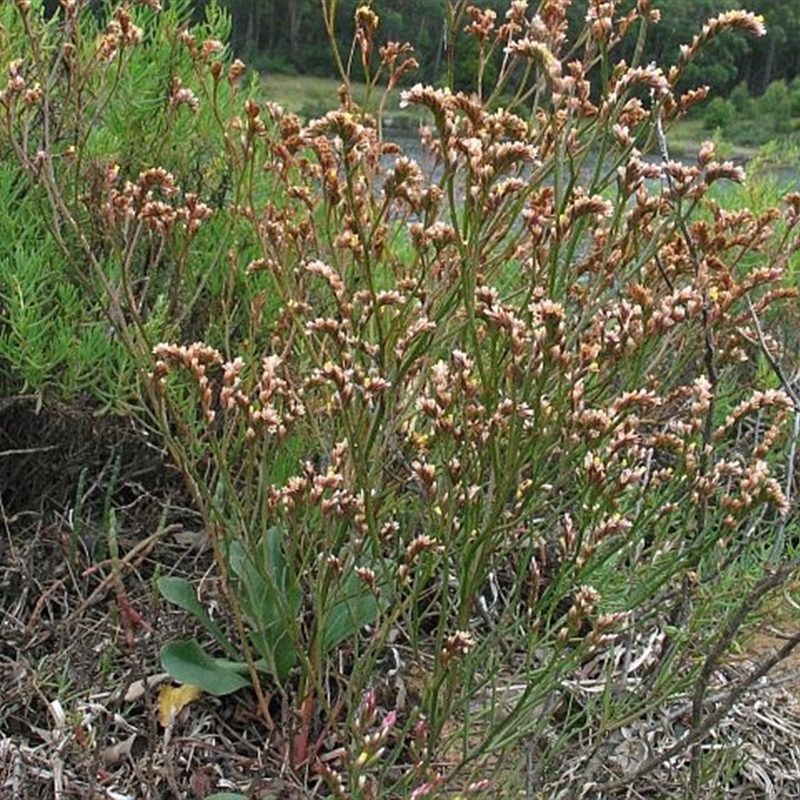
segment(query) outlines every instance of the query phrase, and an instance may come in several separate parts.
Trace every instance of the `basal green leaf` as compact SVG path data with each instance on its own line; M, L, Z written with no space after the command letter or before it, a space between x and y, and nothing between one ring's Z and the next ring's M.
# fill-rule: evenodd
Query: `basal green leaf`
M380 610L378 602L370 589L360 579L353 570L345 579L341 597L335 602L325 617L322 634L324 651L328 652L349 638L355 635L362 627L375 621Z
M197 686L207 693L216 696L223 696L250 685L246 664L213 658L194 640L180 640L166 643L161 651L161 665L176 681Z
M197 599L194 589L189 581L180 577L164 576L158 579L157 584L160 593L165 599L192 614L214 638L230 657L236 658L237 654L235 649L216 622L209 616L206 610Z
M279 681L284 681L297 661L297 650L292 634L293 621L300 612L300 589L296 576L287 563L282 545L283 533L280 529L272 528L267 531L259 547L247 552L241 542L236 541L231 544L229 558L232 571L239 580L237 591L244 611L253 627L252 642L260 654L270 666L270 670Z

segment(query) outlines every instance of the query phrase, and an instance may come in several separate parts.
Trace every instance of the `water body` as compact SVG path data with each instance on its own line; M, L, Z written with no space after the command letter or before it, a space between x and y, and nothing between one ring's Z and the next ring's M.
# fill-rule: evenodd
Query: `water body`
M731 161L744 168L747 176L751 177L751 169L756 170L759 180L767 179L774 180L778 194L800 189L800 155L778 153L774 158L766 150L763 157L751 149L734 150L725 156L717 155L716 161ZM433 167L433 158L429 152L424 150L417 134L405 128L401 129L386 128L384 132L385 138L401 146L405 155L417 161L428 175ZM670 154L672 159L686 165L695 165L700 147L699 142L696 150L675 155ZM662 163L660 153L654 151L643 156L644 161L654 164ZM587 172L594 169L597 161L586 163Z

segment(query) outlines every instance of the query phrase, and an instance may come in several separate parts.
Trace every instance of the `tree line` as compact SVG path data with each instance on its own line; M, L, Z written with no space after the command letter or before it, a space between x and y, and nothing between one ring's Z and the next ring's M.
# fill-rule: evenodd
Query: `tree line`
M656 0L653 5L663 13L660 23L651 29L643 59L667 65L677 60L679 45L689 42L707 19L732 8L744 8L764 16L768 33L759 40L735 34L719 37L706 48L697 63L686 73L686 84L708 84L714 94L726 96L738 85L744 82L752 95L761 95L774 80L790 81L800 74L800 4L795 0ZM329 40L324 26L320 0L218 0L232 17L232 43L236 54L264 71L335 75ZM420 68L412 79L435 83L443 77L447 38L445 34L448 14L466 3L461 0L373 0L369 3L381 20L379 39L413 43ZM335 37L342 52L348 53L353 32L355 11L365 0L339 0L336 9ZM469 61L477 56L467 41L457 42L456 59L461 59L463 68L455 73L474 74ZM574 0L569 9L570 23L577 28L584 24L589 0ZM472 0L472 5L495 9L501 22L509 0ZM621 48L620 57L631 57L633 44L631 40L628 52ZM617 4L623 11L634 5L634 0ZM209 0L197 0L199 13Z
M750 95L760 96L775 81L790 82L800 75L800 2L798 0L653 0L653 6L661 10L661 21L651 28L643 58L666 66L677 61L679 45L690 42L706 20L730 9L743 8L764 16L768 34L759 39L733 33L718 38L705 47L699 59L684 73L686 86L709 85L713 95L727 97L737 86L745 86ZM201 20L209 4L216 3L231 15L231 44L236 55L260 71L336 76L335 64L320 4L329 0L162 0L162 6L191 4L195 19ZM447 18L468 5L495 10L501 22L510 0L336 0L335 39L341 52L348 54L354 29L355 12L360 5L370 5L380 18L379 41L411 42L421 68L412 75L412 80L436 83L442 80L447 60ZM474 75L478 48L463 35L454 43L455 77ZM584 23L590 0L573 0L568 10L570 25L577 31ZM617 57L630 60L634 44L633 37L621 47ZM100 13L108 5L108 0L88 0L89 8ZM61 0L41 0L49 13L57 11ZM624 12L634 7L636 0L620 0L616 6ZM460 78L465 83L457 88L469 89L467 77ZM535 10L536 0L530 0L530 7Z

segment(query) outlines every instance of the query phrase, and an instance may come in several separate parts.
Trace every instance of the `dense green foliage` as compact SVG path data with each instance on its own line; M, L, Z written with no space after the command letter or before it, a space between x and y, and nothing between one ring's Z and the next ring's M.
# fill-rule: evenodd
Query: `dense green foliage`
M761 96L752 97L743 85L738 85L727 98L714 97L704 110L703 119L706 128L717 132L723 139L745 146L761 146L773 140L796 138L800 129L800 79L795 79L788 84L782 80L772 82Z

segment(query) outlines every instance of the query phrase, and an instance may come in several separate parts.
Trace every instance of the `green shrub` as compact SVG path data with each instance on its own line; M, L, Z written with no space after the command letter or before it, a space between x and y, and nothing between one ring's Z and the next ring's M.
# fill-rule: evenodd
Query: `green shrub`
M770 83L763 95L755 103L757 116L764 124L764 120L771 120L773 130L779 135L789 133L792 129L792 99L786 82L781 80Z
M736 112L741 115L747 115L751 113L753 108L753 100L748 89L746 82L742 82L735 87L731 92L728 98L735 108Z
M732 141L741 147L760 147L773 140L790 138L796 127L794 120L798 115L795 108L798 104L794 89L784 81L772 82L762 96L751 97L745 84L738 85L727 99L718 97L711 100L703 113L703 121L706 128L719 131L727 140Z
M564 42L561 6L532 26L518 3L500 28L488 13L473 12L470 34L478 39L478 73L507 47L501 70L477 97L417 84L402 97L428 114L417 158L381 136L381 85L393 86L413 65L406 47L372 48L378 19L366 5L357 10L354 54L370 84L362 106L348 92L350 76L343 58L342 106L308 122L236 89L239 70L213 38L225 21L212 4L209 27L182 34L180 2L169 13L120 5L99 37L79 9L49 27L20 1L14 23L28 48L2 95L2 134L32 188L46 195L56 242L64 257L84 264L73 277L102 306L145 380L143 400L202 512L233 622L230 630L211 619L187 582L161 579L161 593L201 621L209 642L172 641L161 655L171 673L221 695L251 683L280 758L299 780L315 769L336 797L418 797L446 791L509 793L522 776L512 763L524 745L532 755L529 788L579 793L591 782L607 797L678 753L690 759L690 794L726 759L700 747L744 689L712 692L712 676L766 597L796 571L783 543L793 491L785 475L794 403L769 315L785 294L784 267L798 245L799 197L762 212L727 213L709 193L716 183L745 177L705 144L695 165L671 162L663 127L697 100L673 89L703 43L729 26L759 32L757 19L738 11L715 20L671 72L611 61L612 44L630 25L646 30L649 17L589 19L577 52ZM650 713L677 702L685 705L686 733L675 745L629 763L608 760L626 736L658 741L666 723ZM89 93L47 79L66 45ZM741 380L743 359L766 359L779 388ZM59 139L48 126L58 108L69 108L69 137ZM646 141L661 148L661 163L645 161L638 149ZM597 66L601 92L592 93L588 74Z
M115 402L108 389L116 382L121 396L128 385L127 398L137 397L137 392L132 388L131 361L123 346L110 333L109 323L102 317L96 297L87 297L70 278L70 274L42 216L42 205L35 193L23 185L16 167L4 163L0 168L0 363L4 364L1 390L5 396L22 393L35 393L41 400L66 399L88 392L104 402Z
M7 60L8 85L3 95L3 130L0 148L15 161L0 177L6 195L22 192L25 202L11 203L4 242L15 242L16 254L8 253L0 263L0 294L4 299L0 352L21 385L41 393L64 371L83 373L61 383L57 391L67 396L87 391L99 394L112 405L126 404L141 391L136 377L118 381L119 374L141 375L142 360L156 342L173 336L203 338L225 348L229 337L243 335L247 315L230 313L233 300L241 311L261 290L232 269L231 255L239 239L240 220L236 215L216 213L221 207L243 202L249 187L232 182L230 155L217 137L219 126L231 114L241 66L232 64L224 75L211 73L211 62L225 55L231 21L214 2L206 6L207 21L188 32L192 0L176 0L162 13L146 4L110 6L106 21L94 18L84 3L77 3L62 28L57 17L47 21L42 2L2 6L0 50ZM54 330L54 307L63 311ZM119 341L108 340L109 324Z
M736 108L732 102L726 99L717 97L711 100L703 116L705 127L711 130L719 129L722 131L729 131L736 118Z

